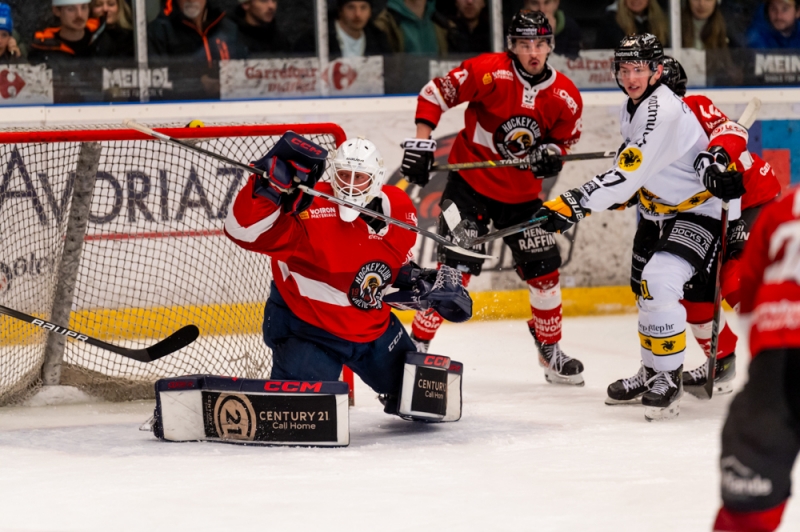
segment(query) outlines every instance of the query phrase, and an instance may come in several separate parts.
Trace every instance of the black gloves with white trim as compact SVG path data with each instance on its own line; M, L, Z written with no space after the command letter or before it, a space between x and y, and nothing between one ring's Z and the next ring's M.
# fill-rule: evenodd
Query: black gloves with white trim
M563 167L563 163L560 150L554 145L548 144L538 146L529 154L529 164L527 166L538 180L557 176L561 171Z
M694 167L703 184L712 195L726 201L741 197L746 191L744 186L742 173L735 170L725 149L720 146L712 146L709 150L699 153L694 162Z
M432 139L426 139L408 138L400 145L404 150L404 154L401 166L401 173L409 182L423 187L429 182L430 176L430 172L434 162L434 153L437 147L436 141Z
M299 183L312 189L324 173L328 151L312 141L290 131L282 136L264 157L252 163L254 167L267 173L266 177L262 176L257 179L252 194L261 196L282 207L285 213L296 214L308 209L313 200L313 196L306 194L296 187Z

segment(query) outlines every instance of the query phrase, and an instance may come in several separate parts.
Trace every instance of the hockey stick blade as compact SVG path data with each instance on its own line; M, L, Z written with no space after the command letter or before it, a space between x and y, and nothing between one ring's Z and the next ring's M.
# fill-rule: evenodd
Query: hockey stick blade
M473 252L456 245L439 235L404 222L378 212L332 196L301 184L296 187L310 195L323 198L332 203L344 206L371 217L416 233L433 240L454 252L473 257L485 259L495 257L488 255ZM243 169L250 173L254 173L266 178L266 173L251 166L199 147L181 141L142 125L130 119L122 121L125 126L165 142L171 143Z
M115 353L127 358L147 363L156 360L172 353L192 343L199 335L199 329L194 325L188 325L183 327L158 343L150 347L142 349L130 349L114 345L75 331L4 306L0 305L0 313L26 322L54 333L86 343Z
M496 160L434 165L431 169L432 172L437 172L459 170L513 167L528 165L529 161L525 159L503 159L501 160ZM616 156L616 152L612 150L601 152L594 152L574 154L569 154L559 157L563 162L612 158Z
M756 120L762 104L761 100L755 97L753 97L743 112L737 123L742 126L748 129L751 127Z

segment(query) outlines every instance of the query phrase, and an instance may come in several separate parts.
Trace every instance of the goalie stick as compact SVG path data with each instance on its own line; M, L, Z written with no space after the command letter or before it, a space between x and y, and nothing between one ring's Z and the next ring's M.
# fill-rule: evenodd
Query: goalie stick
M722 231L720 248L717 258L714 305L710 351L706 364L707 381L702 388L706 396L700 398L709 400L713 397L714 381L716 374L716 363L718 352L719 332L721 317L721 281L722 267L727 245L729 201L722 200L721 227ZM748 130L755 121L761 106L761 101L757 98L753 98L749 103L737 123Z
M458 170L511 167L516 167L530 164L528 160L524 159L504 159L502 160L471 162L436 165L432 166L431 171L436 172ZM558 157L562 162L611 158L616 156L616 151L606 151L604 152L591 152L587 153L569 154Z
M192 343L199 335L199 329L194 325L186 325L166 338L152 346L142 349L130 349L121 347L96 339L84 334L35 317L4 306L0 305L0 313L29 323L54 333L86 343L115 353L127 358L141 362L149 363L168 355Z
M459 246L437 234L404 222L383 214L300 184L296 184L297 188L310 195L323 198L332 203L347 207L358 212L387 223L392 224L430 239L457 253L481 259L494 258L493 256L474 252ZM184 148L227 163L231 165L259 175L264 178L268 178L266 172L222 155L187 143L159 132L130 120L124 120L123 124L130 128L162 141L174 144Z

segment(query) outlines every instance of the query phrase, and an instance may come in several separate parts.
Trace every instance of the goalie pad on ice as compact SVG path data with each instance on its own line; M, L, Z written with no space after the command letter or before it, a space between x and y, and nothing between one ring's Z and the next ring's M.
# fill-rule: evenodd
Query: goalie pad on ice
M348 384L341 382L284 381L245 379L205 375L196 375L163 379L156 382L156 405L152 429L156 437L170 441L219 441L232 443L278 445L347 446L349 442Z
M401 392L398 400L399 404L398 414L402 417L420 421L436 422L441 421L458 421L461 417L461 379L464 366L459 362L451 361L449 357L415 352L408 352L406 356Z

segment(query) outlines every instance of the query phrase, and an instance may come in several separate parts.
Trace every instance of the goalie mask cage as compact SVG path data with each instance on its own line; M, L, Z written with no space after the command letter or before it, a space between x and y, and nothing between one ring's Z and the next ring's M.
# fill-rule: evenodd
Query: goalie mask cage
M241 169L128 129L108 128L0 130L0 304L119 345L142 349L185 325L197 324L202 334L192 345L147 365L53 333L0 315L0 405L21 401L43 384L71 385L111 401L153 397L153 382L162 377L203 373L251 378L269 378L272 357L262 338L263 306L268 296L271 277L269 257L240 249L223 235L223 223L233 200L248 176ZM336 124L296 124L164 128L159 130L171 136L193 142L210 151L247 163L263 156L285 131L292 130L328 148L331 158L346 136Z

